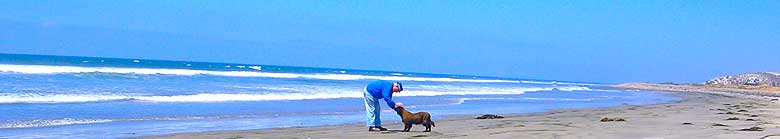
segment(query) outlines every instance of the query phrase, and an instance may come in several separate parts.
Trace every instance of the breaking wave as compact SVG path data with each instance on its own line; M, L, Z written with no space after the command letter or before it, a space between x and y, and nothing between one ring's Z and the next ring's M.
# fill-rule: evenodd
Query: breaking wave
M0 72L7 72L27 74L59 74L82 73L106 73L129 74L140 74L153 75L157 74L168 75L179 75L183 76L202 75L241 77L256 77L279 78L305 78L329 80L354 80L377 79L384 80L407 81L424 81L447 82L471 82L494 83L520 83L520 81L510 80L480 79L468 79L446 78L415 77L401 76L379 76L365 75L343 74L309 74L287 73L255 72L257 71L216 71L202 70L180 69L165 69L143 68L128 68L106 67L88 67L66 66L32 65L14 65L0 64ZM255 67L254 69L260 69L260 67Z
M9 128L29 128L38 127L57 126L70 125L83 124L87 124L102 123L111 122L114 120L104 119L81 119L63 118L63 119L41 120L37 120L21 121L9 123L4 123L0 124L0 129Z
M94 94L42 94L30 93L24 94L4 93L0 93L0 104L15 103L69 103L90 102L113 101L129 101L152 102L214 102L237 101L263 101L286 100L330 99L343 98L359 98L363 96L362 91L339 91L335 92L320 92L290 93L243 94L213 93L208 93L181 95L173 95L169 96L157 95L158 96L150 95ZM570 87L542 87L520 88L485 88L479 89L463 88L455 90L431 91L433 90L412 90L397 94L394 96L430 96L453 95L481 95L504 94L521 94L526 92L547 91L559 90L564 91L590 91L588 87L572 86Z

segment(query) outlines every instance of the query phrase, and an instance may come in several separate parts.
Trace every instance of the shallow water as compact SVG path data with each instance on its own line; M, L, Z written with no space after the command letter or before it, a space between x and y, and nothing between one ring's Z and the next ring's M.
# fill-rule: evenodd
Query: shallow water
M623 105L642 105L675 101L679 99L660 93L623 90L603 87L601 84L483 77L473 76L317 68L260 65L129 59L19 55L0 54L0 112L0 138L122 138L185 132L274 128L279 127L325 125L361 122L365 121L362 91L366 84L379 79L403 81L405 90L393 98L405 104L410 111L430 111L435 119L444 115L496 113L529 113L561 108L587 108ZM398 120L398 116L383 103L383 120Z

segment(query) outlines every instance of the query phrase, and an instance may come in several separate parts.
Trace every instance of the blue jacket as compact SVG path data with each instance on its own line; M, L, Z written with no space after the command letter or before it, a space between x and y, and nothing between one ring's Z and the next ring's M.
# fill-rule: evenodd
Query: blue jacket
M379 80L371 83L367 85L366 90L368 92L375 98L380 99L378 98L383 98L387 103L387 104L390 108L395 109L395 103L393 99L392 98L392 94L393 82L383 80Z

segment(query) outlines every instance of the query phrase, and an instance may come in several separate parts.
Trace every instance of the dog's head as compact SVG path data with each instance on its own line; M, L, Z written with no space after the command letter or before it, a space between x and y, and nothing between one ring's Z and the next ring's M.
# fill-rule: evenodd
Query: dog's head
M402 116L402 115L406 110L406 109L400 106L398 106L394 109L397 113L397 114Z

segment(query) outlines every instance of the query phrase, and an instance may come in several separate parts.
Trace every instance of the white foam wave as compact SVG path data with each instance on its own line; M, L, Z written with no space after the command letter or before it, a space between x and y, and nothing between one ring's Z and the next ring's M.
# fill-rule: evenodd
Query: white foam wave
M541 87L519 88L490 88L486 87L480 88L458 88L454 90L438 91L427 91L423 90L417 91L405 91L393 96L429 96L452 95L490 95L513 94L521 94L527 92L548 91L559 90L564 91L591 90L586 87L572 86L567 87Z
M213 102L236 101L259 101L282 100L295 100L318 99L323 99L346 98L355 98L362 97L362 94L358 93L327 94L327 93L312 94L300 93L291 93L287 94L202 94L188 95L166 96L145 96L131 97L135 100L157 102Z
M390 76L377 76L363 75L341 74L307 74L285 73L254 72L248 71L213 71L201 70L179 69L162 69L140 68L126 68L104 67L88 67L66 66L31 65L14 65L0 64L0 72L8 72L28 74L56 74L79 73L108 73L131 74L146 74L151 75L155 74L174 75L181 75L185 76L200 75L228 76L235 77L257 77L280 78L305 78L331 80L353 80L374 79L404 81L424 81L447 82L472 82L495 83L519 83L519 81L509 80L477 79L436 78L416 77ZM244 66L236 66L240 68Z
M237 101L264 101L287 100L331 99L342 98L358 98L363 97L363 93L360 89L348 90L339 90L332 92L308 92L287 88L268 88L271 89L282 89L290 93L280 93L252 94L248 93L242 94L206 93L186 95L158 96L142 95L120 95L84 94L22 94L0 93L0 104L7 103L71 103L86 102L117 101L121 100L147 102L214 102ZM401 92L393 96L430 96L453 95L484 95L507 94L522 94L526 92L562 90L590 90L586 87L557 87L543 88L538 88L462 88L454 90L437 91L425 90L412 90Z
M82 94L78 95L74 94L14 94L4 93L0 95L0 104L3 103L69 103L84 102L107 101L112 101L116 100L129 99L133 97L118 95L102 95Z
M0 104L5 103L66 103L89 102L127 100L153 102L213 102L236 101L258 101L281 100L294 100L317 99L348 98L353 98L362 97L361 93L351 93L332 94L324 93L317 93L313 94L299 93L275 94L203 94L185 95L163 96L144 96L122 95L104 95L82 94L54 94L48 95L34 94L16 95L8 94L0 95Z
M37 120L23 121L8 123L0 124L0 129L17 128L30 128L37 127L58 126L66 125L87 124L111 122L114 120L104 119L82 119L62 118L64 119L42 120Z
M591 91L591 89L587 87L577 86L569 86L567 87L557 87L553 88L555 89L563 91Z
M57 126L73 125L84 124L107 123L108 122L131 121L143 121L158 120L167 121L186 120L209 119L232 118L249 118L263 116L261 115L227 115L225 116L200 116L178 117L160 117L142 118L120 119L75 119L71 118L53 119L41 119L21 121L13 121L6 123L0 123L0 129L26 128Z
M505 90L505 88L497 88L482 86L465 87L461 86L445 85L420 85L418 86L414 86L419 88L420 89L427 90L431 90L454 91L475 91L494 90L498 89L498 91ZM519 91L523 91L528 92L539 91L550 91L554 90L567 91L591 91L591 89L587 87L581 86L552 86L550 87L532 87L520 88L523 89ZM513 90L516 91L518 90Z

